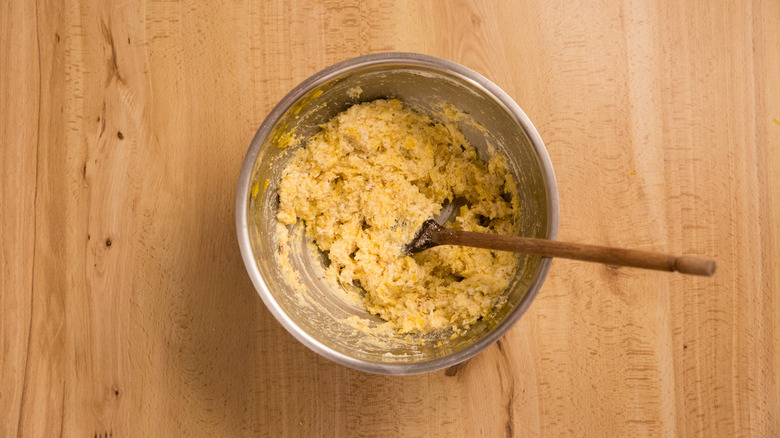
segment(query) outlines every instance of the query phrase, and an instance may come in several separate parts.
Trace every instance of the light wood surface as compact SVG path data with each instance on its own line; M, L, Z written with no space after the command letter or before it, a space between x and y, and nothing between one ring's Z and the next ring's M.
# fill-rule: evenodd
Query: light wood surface
M127 2L5 0L0 9L0 436L487 436L637 436L772 437L780 435L780 237L780 2L666 0L481 2L407 1ZM561 240L714 257L719 269L712 279L556 260L533 307L502 340L462 366L410 378L369 375L328 362L299 344L273 319L256 294L242 264L234 232L234 190L243 156L257 127L275 103L297 83L329 64L357 55L391 50L420 52L448 58L481 72L509 93L530 116L548 146L560 188Z

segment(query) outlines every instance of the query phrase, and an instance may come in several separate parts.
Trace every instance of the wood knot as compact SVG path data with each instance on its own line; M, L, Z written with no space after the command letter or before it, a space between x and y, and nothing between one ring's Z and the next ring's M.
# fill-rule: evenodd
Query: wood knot
M448 377L455 377L461 370L465 368L467 361L454 365L449 367L445 369L445 375Z
M112 246L112 242L110 238L107 238L105 243L106 247L110 247Z
M117 136L119 140L123 140L124 138L123 132L119 131L117 132Z

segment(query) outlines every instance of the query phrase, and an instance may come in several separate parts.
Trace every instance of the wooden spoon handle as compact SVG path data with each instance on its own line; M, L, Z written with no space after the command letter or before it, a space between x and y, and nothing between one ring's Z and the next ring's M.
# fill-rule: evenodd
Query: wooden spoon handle
M448 244L469 246L497 250L501 250L548 257L556 257L616 265L683 273L696 275L709 276L714 274L716 267L715 261L691 256L676 256L645 251L563 242L544 239L515 236L508 236L448 229L443 228L430 239L437 244Z

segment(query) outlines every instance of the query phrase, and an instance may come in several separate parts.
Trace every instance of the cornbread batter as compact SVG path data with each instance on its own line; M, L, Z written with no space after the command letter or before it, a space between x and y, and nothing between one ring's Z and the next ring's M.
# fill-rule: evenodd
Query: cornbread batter
M280 202L277 218L281 223L291 225L302 219L308 236L327 257L326 276L344 286L355 285L365 292L361 299L367 310L381 317L402 333L417 332L468 326L503 302L502 296L517 266L517 255L513 253L455 246L440 246L409 256L402 254L402 247L411 240L424 221L438 214L444 201L465 198L465 204L450 228L505 234L517 234L520 211L515 180L508 171L505 157L494 153L487 164L482 161L454 122L441 123L406 107L398 100L378 100L353 106L333 118L296 153L283 172L279 188Z

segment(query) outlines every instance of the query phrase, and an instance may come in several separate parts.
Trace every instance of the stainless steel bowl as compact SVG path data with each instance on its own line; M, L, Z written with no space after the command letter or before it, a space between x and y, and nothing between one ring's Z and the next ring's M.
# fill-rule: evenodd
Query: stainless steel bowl
M545 146L530 120L513 100L497 86L476 72L448 60L412 53L381 53L349 59L322 70L296 87L280 101L263 122L250 145L241 170L236 198L236 225L241 252L248 272L260 296L273 315L294 337L314 351L338 363L364 371L387 374L411 374L437 370L466 360L498 340L526 311L535 297L549 269L550 259L528 256L520 259L516 274L507 291L507 302L481 321L471 326L465 335L453 337L446 331L394 341L356 329L342 320L354 314L376 325L382 321L356 305L344 300L317 276L318 259L306 251L304 239L295 240L296 254L292 261L293 268L300 272L305 293L298 292L288 284L277 260L276 215L278 204L277 188L282 169L291 157L290 133L306 138L319 131L319 125L355 103L383 98L397 98L421 112L433 114L438 103L451 103L485 129L477 129L474 124L464 123L459 127L485 158L489 145L507 156L518 183L523 217L521 235L556 239L558 223L558 198L555 177Z

